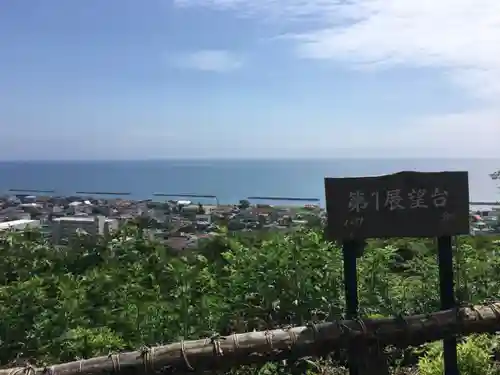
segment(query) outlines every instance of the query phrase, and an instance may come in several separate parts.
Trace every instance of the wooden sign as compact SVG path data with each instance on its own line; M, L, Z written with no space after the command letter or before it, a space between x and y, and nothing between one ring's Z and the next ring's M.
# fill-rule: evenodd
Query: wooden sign
M469 221L469 197L468 172L414 172L410 171L375 177L345 178L325 178L326 201L328 220L326 235L329 240L340 240L399 237L432 237L470 234Z

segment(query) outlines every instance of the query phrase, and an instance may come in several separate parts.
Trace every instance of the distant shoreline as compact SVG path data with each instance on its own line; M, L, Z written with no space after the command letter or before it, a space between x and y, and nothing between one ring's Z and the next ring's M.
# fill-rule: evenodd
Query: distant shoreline
M310 157L286 157L240 158L235 157L229 158L154 158L150 159L146 158L142 159L85 159L22 159L0 160L0 164L17 164L21 163L38 164L63 164L86 163L90 164L111 163L144 163L156 162L179 163L191 163L202 164L215 162L216 163L236 162L238 163L251 162L249 163L270 161L275 162L315 162L364 161L368 160L377 161L410 161L423 160L462 161L479 160L500 161L500 157L472 157L468 158L440 157L431 156L427 157L336 157L328 157L322 158Z
M210 196L189 194L188 196L178 195L172 195L164 196L165 199L154 199L161 198L161 195L152 193L150 198L132 198L133 193L127 192L85 192L79 191L72 194L59 194L55 191L38 190L30 189L11 189L5 192L0 192L0 195L15 196L34 196L38 198L61 198L66 199L71 197L83 199L104 200L108 201L119 200L133 202L141 202L148 201L158 203L170 201L189 201L193 204L201 203L203 206L212 207L223 207L239 205L240 201L247 200L251 206L270 206L288 208L309 206L317 206L321 208L326 208L321 199L311 198L298 198L288 199L285 197L251 197L243 198L235 202L204 203L198 199L218 199L215 195ZM470 207L495 207L500 206L500 201L473 201L468 203ZM262 202L255 202L257 200Z

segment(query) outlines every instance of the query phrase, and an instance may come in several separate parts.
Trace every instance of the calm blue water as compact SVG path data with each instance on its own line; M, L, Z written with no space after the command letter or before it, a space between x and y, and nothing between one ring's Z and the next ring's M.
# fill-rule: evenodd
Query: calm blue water
M453 159L419 159L361 160L343 159L341 160L313 160L205 161L129 161L75 162L0 162L0 192L5 192L9 189L22 189L55 190L60 195L69 195L79 191L116 191L133 193L130 197L144 199L151 198L153 193L158 192L174 194L193 194L216 195L221 203L233 203L249 196L279 196L324 198L323 178L327 176L332 177L344 177L382 174L406 170L434 171L451 170L469 170L471 200L496 200L500 198L494 182L487 175L500 168L500 159L475 159L471 160Z

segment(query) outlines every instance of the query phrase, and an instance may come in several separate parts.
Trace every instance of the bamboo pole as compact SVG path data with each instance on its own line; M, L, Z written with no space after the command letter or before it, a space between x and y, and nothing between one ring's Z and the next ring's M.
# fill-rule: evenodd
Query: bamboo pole
M407 347L441 339L452 334L466 335L474 333L491 333L500 331L500 302L490 304L461 308L457 310L447 310L425 315L376 319L338 321L313 325L268 331L252 332L222 337L215 336L209 339L185 341L162 346L61 364L43 368L37 368L30 366L0 370L0 375L18 375L22 373L29 375L65 375L96 374L104 372L131 373L143 372L150 373L161 371L171 373L211 370L215 368L229 367L275 360L323 354L344 348L357 342L367 345L393 345L399 347Z

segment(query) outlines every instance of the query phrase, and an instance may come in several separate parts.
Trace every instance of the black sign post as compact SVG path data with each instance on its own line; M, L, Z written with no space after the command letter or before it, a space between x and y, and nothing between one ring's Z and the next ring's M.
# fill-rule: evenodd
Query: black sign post
M346 306L346 319L354 319L358 318L359 300L358 300L357 265L357 259L358 255L361 251L365 244L355 240L343 242L343 261L344 283ZM356 360L356 354L354 348L350 348L348 352L348 362L350 375L359 375L358 366L359 361Z
M413 237L438 237L438 257L440 276L441 309L455 308L451 236L470 233L469 222L469 199L468 172L400 172L395 174L373 177L347 178L325 178L325 186L328 221L325 235L329 240L342 241L344 260L344 278L346 298L346 316L351 317L357 316L358 312L356 257L364 240L370 238ZM445 375L458 375L456 340L451 338L444 341ZM358 375L358 369L350 355L350 375Z
M454 281L452 243L452 236L444 236L442 237L438 237L438 258L439 272L440 298L441 310L456 308L456 303L454 291ZM443 342L444 366L446 375L458 375L457 360L457 341L455 337L445 338Z

